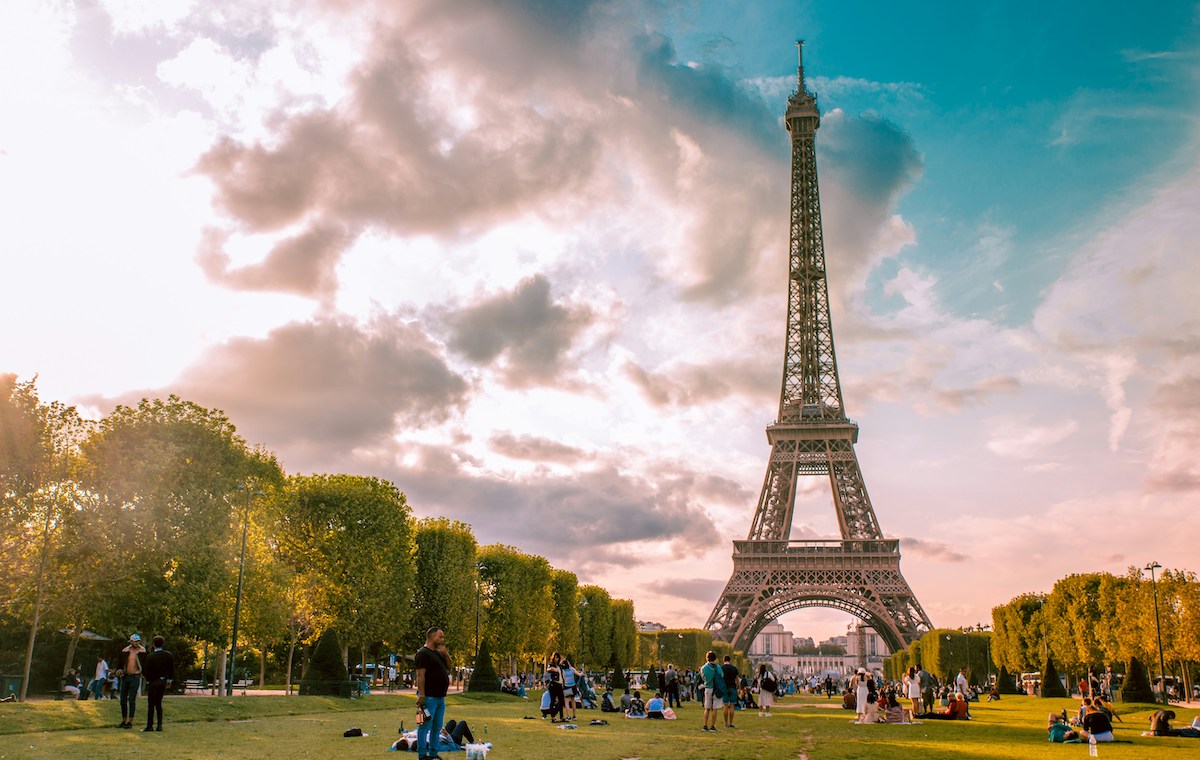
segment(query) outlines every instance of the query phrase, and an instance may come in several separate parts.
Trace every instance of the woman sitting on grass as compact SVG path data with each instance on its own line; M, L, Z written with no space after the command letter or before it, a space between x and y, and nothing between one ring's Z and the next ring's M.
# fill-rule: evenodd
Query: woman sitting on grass
M946 712L928 712L916 717L924 719L943 720L969 720L970 718L968 705L963 694L960 692L954 694L953 699L948 703Z
M1107 716L1098 709L1094 704L1090 704L1082 722L1082 727L1079 733L1081 738L1097 743L1114 741L1113 730L1111 723Z

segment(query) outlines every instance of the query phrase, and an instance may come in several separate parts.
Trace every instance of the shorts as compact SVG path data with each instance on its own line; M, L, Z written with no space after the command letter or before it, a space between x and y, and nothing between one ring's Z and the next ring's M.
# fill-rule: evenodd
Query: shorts
M563 698L573 698L576 689L572 686L563 686Z
M723 707L723 700L716 696L715 689L707 688L704 689L704 696L703 700L704 704L704 709L719 709Z

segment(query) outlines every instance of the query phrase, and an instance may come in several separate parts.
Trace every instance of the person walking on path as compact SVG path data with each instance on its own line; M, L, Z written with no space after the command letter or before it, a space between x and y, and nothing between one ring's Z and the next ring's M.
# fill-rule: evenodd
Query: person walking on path
M438 741L445 715L445 700L450 681L450 657L444 642L444 631L437 627L432 627L427 631L425 644L417 651L414 664L416 672L416 705L419 710L425 710L429 716L417 729L418 760L440 760L438 753Z
M136 708L136 701L140 689L146 651L141 642L141 636L135 633L130 636L128 645L121 650L120 661L121 666L117 673L120 683L120 701L122 717L121 728L132 729Z
M167 690L175 677L174 656L163 648L165 641L164 636L156 635L152 641L153 650L146 657L143 675L147 683L147 695L148 699L147 722L143 732L162 731L163 711L163 699ZM157 727L155 727L155 718L157 718Z

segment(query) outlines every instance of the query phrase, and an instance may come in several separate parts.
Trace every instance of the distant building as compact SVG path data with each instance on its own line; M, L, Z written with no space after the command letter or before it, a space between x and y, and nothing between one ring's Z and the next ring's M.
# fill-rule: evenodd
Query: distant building
M747 654L748 659L756 666L764 662L769 663L776 672L783 675L791 675L796 673L797 657L794 653L794 643L793 634L776 621L765 626L760 633L755 637Z
M645 621L637 621L636 625L639 632L644 633L657 633L666 630L666 626L657 622Z
M873 628L860 622L850 623L847 629L846 660L848 672L863 667L873 673L881 673L883 669L883 661L892 654L883 640Z

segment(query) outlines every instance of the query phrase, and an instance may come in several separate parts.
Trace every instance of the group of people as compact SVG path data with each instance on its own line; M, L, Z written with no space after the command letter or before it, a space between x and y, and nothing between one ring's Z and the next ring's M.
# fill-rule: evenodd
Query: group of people
M132 729L136 711L137 699L144 685L148 701L147 722L143 732L162 731L162 706L164 697L175 677L174 657L164 648L165 640L163 636L153 636L151 649L145 649L140 634L134 633L118 656L118 667L111 668L103 654L99 655L94 676L85 687L75 668L69 669L63 680L63 691L78 698L86 698L89 694L97 699L119 699L121 708L119 728Z

